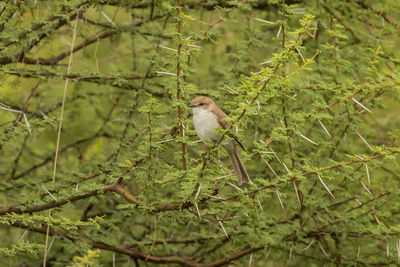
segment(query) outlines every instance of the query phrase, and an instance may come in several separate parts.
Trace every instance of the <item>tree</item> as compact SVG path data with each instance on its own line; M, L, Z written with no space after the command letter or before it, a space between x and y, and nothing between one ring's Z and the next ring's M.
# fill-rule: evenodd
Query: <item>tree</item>
M258 1L169 1L165 0L123 1L104 0L44 1L18 1L3 1L0 5L1 80L0 109L0 197L2 201L0 209L1 264L15 266L85 266L166 265L217 266L232 263L265 266L279 264L300 266L321 265L397 265L400 251L399 234L399 106L400 80L398 55L399 1L379 2L364 0L318 1ZM213 98L228 114L228 130L219 130L225 139L228 131L235 131L247 149L240 154L255 184L239 187L224 149L199 143L192 126L190 100L200 94Z

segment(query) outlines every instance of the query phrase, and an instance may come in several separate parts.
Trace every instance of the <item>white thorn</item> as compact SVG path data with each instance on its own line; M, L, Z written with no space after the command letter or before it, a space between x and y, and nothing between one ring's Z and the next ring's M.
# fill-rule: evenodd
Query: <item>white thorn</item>
M314 243L315 239L310 240L312 241L302 250L304 251L311 247L312 244Z
M279 37L280 34L282 29L282 24L279 29L276 37Z
M240 93L237 91L233 89L227 85L223 82L221 83L228 89L234 93L239 95Z
M216 217L223 231L227 238L229 238L229 236L224 227L222 223L218 217Z
M155 73L159 74L163 74L167 75L176 76L176 74L174 73L159 71L155 71Z
M318 240L318 244L323 253L327 258L328 256L328 255L324 249L319 241Z
M239 191L244 191L235 185L229 182L227 182L228 184L235 188Z
M212 180L216 180L228 177L235 175L233 174L228 174L226 175L221 176L214 178L212 178Z
M319 174L317 174L318 178L328 192L331 196L333 198L334 198L333 194L331 192L322 179Z
M43 186L45 185L42 185L42 188L51 196L49 197L53 198L56 202L57 200L54 195L51 194L50 191L46 190L48 189Z
M275 22L273 22L261 19L257 18L254 18L254 20L262 22L269 24L275 24Z
M361 135L357 130L356 133L362 140L369 148L371 151L375 151L373 149L366 140L365 140L363 136L361 136Z
M282 201L280 197L279 192L278 190L275 190L275 192L277 196L281 206L284 211L284 207Z
M177 50L172 48L167 47L162 45L159 45L158 47L168 50L172 51L177 52Z
M201 188L202 184L200 182L199 187L196 194L194 199L196 200L198 198Z
M332 138L330 134L327 129L319 119L318 120L318 121L326 133L330 138Z
M366 191L372 196L374 195L372 193L365 184L360 180L360 182Z
M364 109L370 113L372 113L372 111L367 108L361 103L355 99L356 98L351 97L352 100L359 105Z
M27 126L28 131L30 134L31 136L32 134L31 128L26 115L25 113L22 113L26 124Z
M199 208L196 202L194 202L194 204L196 208L196 209L199 219L201 219L201 216Z
M107 20L108 21L114 26L116 26L116 25L107 15L104 11L101 11L101 13Z
M300 134L301 137L311 143L315 145L319 145L319 144L313 141L302 134Z

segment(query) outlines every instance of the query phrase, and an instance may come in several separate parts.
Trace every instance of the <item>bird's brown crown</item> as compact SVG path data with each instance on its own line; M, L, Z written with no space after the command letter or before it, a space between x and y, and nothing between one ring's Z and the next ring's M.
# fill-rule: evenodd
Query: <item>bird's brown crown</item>
M198 106L209 105L213 103L213 100L205 96L200 96L195 98L191 101L191 105L194 106Z

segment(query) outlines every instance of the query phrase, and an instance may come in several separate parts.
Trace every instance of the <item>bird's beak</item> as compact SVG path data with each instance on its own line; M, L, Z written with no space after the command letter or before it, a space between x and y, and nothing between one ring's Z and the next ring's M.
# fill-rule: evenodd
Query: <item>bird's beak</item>
M190 105L187 106L193 108L198 106L196 105L188 104Z

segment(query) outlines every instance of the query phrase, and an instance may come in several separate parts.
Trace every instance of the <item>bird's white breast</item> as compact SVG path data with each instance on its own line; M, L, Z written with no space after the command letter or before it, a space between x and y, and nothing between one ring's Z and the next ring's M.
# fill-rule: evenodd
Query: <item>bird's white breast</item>
M215 129L219 126L218 119L217 121L217 116L213 113L209 111L203 109L199 107L195 107L197 108L193 108L193 121L196 132L203 142L214 142L218 140L218 135Z

